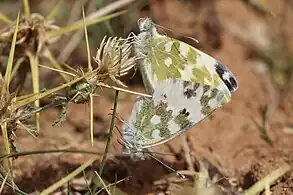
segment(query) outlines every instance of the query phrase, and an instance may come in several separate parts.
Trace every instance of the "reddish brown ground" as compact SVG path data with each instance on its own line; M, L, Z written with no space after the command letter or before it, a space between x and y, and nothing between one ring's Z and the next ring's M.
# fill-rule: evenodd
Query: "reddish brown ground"
M278 30L277 26L280 21L278 16L281 12L281 4L276 1L268 5L268 9L272 12L273 16L265 16L248 7L241 1L220 0L216 2L214 15L212 8L212 1L195 1L203 3L180 3L175 0L152 0L150 4L150 12L146 12L154 19L156 23L174 30L174 36L199 47L221 61L228 66L238 79L239 88L234 94L231 102L215 112L207 119L188 131L189 145L193 156L198 158L203 157L214 164L225 175L236 178L242 187L248 187L252 184L279 167L283 161L292 162L293 134L286 131L293 124L292 97L281 98L277 88L274 88L268 73L256 73L257 62L249 58L249 53L255 49L251 40L265 38L264 34L259 37L253 38L257 32L250 34L252 29L256 31L263 25L267 28L267 32L272 34ZM93 148L90 143L88 106L69 104L68 121L59 128L52 127L50 123L58 117L58 110L52 109L41 113L41 133L37 141L25 132L18 132L17 144L19 151L25 151L45 149L82 149L103 152L105 144L105 135L108 131L112 101L98 96L95 100L95 142ZM44 189L91 157L81 154L51 154L49 155L33 155L26 157L20 157L14 161L16 183L22 189L27 192ZM166 170L157 162L153 160L147 160L143 162L134 162L126 157L117 159L111 155L108 159L116 159L108 163L105 169L106 179L111 182L115 181L115 173L119 179L129 176L133 176L127 183L118 186L130 194L151 194L156 190L152 183L167 174ZM293 176L289 174L271 188L274 195L287 194L293 194ZM260 124L262 123L261 111L267 104L269 110L266 127L269 135L273 142L273 147L261 139L259 129L253 120ZM118 109L119 117L128 118L136 96L122 94ZM180 153L182 138L178 137L167 144L154 148L154 150L169 154L173 151ZM163 156L163 161L177 170L186 169L183 158L177 157L173 156ZM110 153L120 155L122 148L114 135L112 142ZM196 38L200 41L199 45L175 33L179 33ZM288 20L293 18L291 11ZM287 30L293 32L288 24ZM243 38L246 34L248 39ZM133 88L134 91L140 88Z

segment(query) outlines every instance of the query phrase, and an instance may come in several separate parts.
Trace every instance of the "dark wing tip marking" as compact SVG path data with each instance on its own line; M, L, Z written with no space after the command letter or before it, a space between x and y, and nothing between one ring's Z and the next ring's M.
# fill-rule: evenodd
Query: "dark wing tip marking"
M226 85L231 93L237 90L238 87L238 83L236 78L231 71L227 69L225 65L218 61L217 61L215 65L216 71L222 80Z

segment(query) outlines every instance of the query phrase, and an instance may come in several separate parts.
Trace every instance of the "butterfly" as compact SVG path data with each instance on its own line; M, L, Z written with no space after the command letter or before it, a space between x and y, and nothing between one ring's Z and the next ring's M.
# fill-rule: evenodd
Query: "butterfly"
M138 96L129 119L124 125L124 144L128 153L133 154L135 158L144 159L144 149L165 143L198 123L211 113L220 105L226 103L223 98L228 91L223 91L211 86L197 82L186 81L173 79L167 79L156 83L155 83L153 96L151 97Z
M144 159L144 150L153 146L165 143L198 123L209 115L216 109L230 101L232 93L239 87L236 78L226 66L210 56L186 43L177 40L158 33L155 25L150 18L141 18L138 21L140 32L135 38L134 45L135 56L139 58L139 67L146 90L153 97L137 97L137 99L129 119L124 126L124 139L127 152L132 154L139 159Z

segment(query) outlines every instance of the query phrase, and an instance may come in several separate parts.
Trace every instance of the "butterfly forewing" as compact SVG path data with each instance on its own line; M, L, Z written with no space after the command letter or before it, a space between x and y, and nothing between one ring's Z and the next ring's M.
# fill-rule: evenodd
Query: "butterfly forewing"
M149 18L141 19L139 23L141 32L138 37L135 47L136 55L142 56L140 63L140 68L146 88L149 93L152 93L154 88L154 84L159 81L170 78L188 81L198 82L204 84L210 85L224 91L228 88L232 92L237 89L237 81L233 74L222 64L210 56L186 43L180 41L157 33L155 26ZM231 93L227 93L227 98L230 98Z

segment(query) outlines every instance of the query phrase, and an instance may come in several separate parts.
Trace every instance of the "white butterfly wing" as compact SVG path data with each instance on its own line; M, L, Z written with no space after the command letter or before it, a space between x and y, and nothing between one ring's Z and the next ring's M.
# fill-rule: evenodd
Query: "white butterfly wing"
M176 136L198 123L206 117L217 108L224 104L229 100L225 98L225 94L221 91L211 87L212 86L185 81L169 79L163 81L159 81L155 86L154 94L152 98L138 97L131 116L129 120L129 125L133 128L125 128L124 139L137 149L147 148L153 146L161 144L172 139ZM229 93L228 88L226 93Z
M134 45L136 55L140 57L140 69L147 92L152 93L156 82L170 78L188 81L192 81L217 87L220 90L227 91L223 88L228 88L231 93L235 91L239 86L235 77L227 67L210 56L186 43L157 33L155 25L149 18L141 18L138 23L140 28L140 33ZM228 93L230 97L232 94Z

